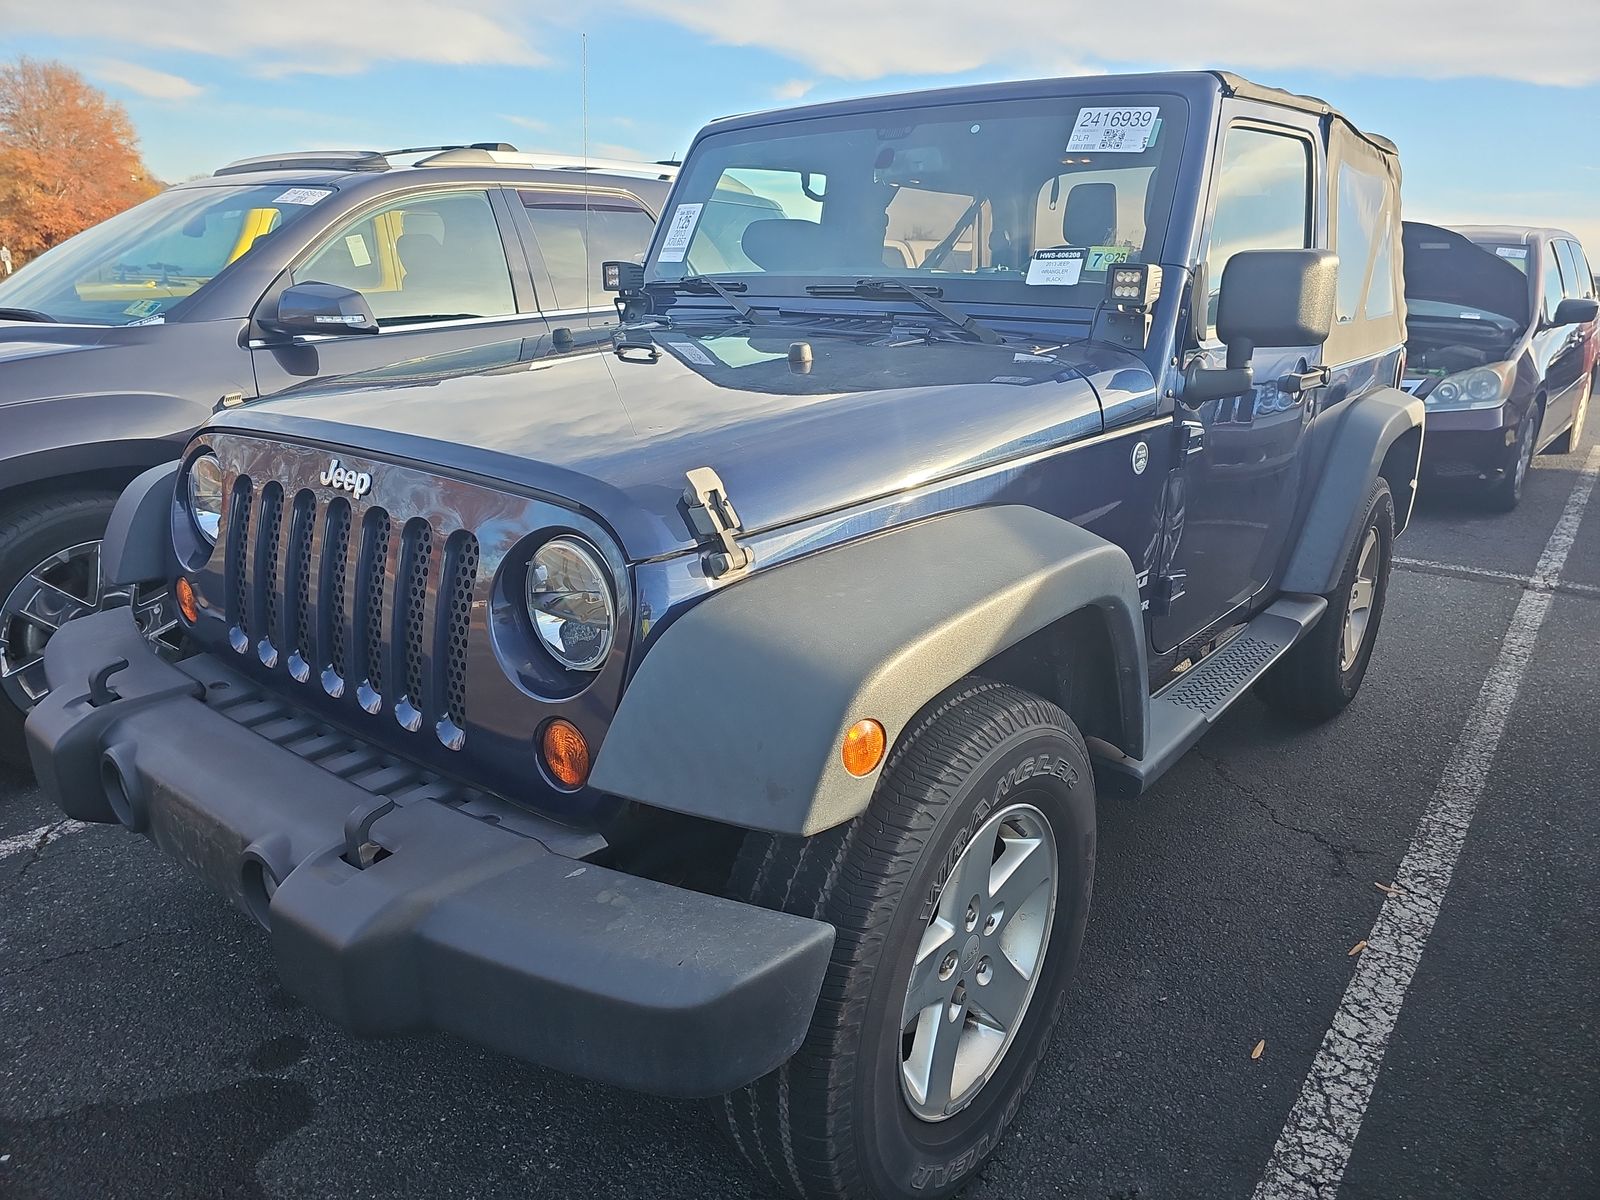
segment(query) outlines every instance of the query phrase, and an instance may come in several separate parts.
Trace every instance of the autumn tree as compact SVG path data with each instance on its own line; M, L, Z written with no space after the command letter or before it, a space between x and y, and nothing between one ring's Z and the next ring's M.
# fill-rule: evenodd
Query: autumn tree
M19 259L26 259L152 195L161 186L150 179L140 157L136 135L126 110L64 64L22 57L0 67L0 244L8 244Z

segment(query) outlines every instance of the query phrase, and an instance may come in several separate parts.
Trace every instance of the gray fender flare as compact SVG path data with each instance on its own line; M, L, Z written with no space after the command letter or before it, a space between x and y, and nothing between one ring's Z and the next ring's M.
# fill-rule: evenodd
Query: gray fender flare
M1421 456L1424 409L1422 401L1395 388L1384 388L1350 400L1331 437L1314 493L1283 577L1281 591L1324 595L1335 589L1365 514L1364 505L1380 473L1390 478L1395 491L1397 534L1408 524L1415 497Z
M102 544L101 565L103 580L114 585L128 585L157 581L168 582L177 567L172 549L171 518L180 463L170 462L146 470L132 481L119 498L110 517Z
M1002 505L934 517L756 573L699 602L669 626L645 655L598 753L591 786L648 805L774 833L809 835L850 820L866 810L882 767L860 779L845 772L840 755L844 731L863 717L881 721L891 745L914 716L939 692L1029 635L1087 606L1100 609L1112 641L1127 752L1142 755L1148 718L1142 614L1133 565L1124 550L1073 524L1032 508Z

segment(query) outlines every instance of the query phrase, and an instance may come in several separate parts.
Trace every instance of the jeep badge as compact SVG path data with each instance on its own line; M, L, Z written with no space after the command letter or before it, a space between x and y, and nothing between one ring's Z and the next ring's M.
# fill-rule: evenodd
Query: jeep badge
M372 478L369 473L355 471L341 466L338 459L334 458L330 462L328 467L320 476L320 482L324 485L349 492L356 499L362 498L371 490Z

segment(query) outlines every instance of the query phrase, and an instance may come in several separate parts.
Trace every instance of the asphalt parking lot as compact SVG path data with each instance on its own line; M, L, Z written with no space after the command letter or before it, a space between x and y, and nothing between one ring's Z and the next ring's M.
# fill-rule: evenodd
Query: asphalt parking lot
M1591 1198L1600 1195L1600 735L1600 498L1582 508L1600 460L1593 437L1580 454L1539 459L1522 507L1505 517L1448 496L1429 501L1402 542L1374 668L1355 707L1325 728L1296 727L1253 700L1240 705L1145 799L1102 806L1099 874L1084 963L1055 1046L1009 1136L967 1196L1147 1199L1158 1197ZM758 1197L702 1110L579 1082L442 1039L354 1042L279 989L259 930L139 839L110 828L63 828L26 777L0 773L0 1194L9 1197ZM1306 1162L1353 1146L1339 1189Z

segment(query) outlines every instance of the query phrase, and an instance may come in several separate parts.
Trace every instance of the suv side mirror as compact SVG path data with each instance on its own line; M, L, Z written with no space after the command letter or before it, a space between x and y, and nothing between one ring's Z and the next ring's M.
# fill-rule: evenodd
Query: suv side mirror
M1556 327L1588 323L1600 316L1600 300L1589 298L1566 298L1559 303L1550 325Z
M1233 255L1225 266L1220 291L1217 322L1218 337L1227 345L1227 365L1230 370L1247 366L1256 347L1320 346L1327 341L1333 325L1339 257L1329 250L1244 250Z
M379 326L365 297L357 291L337 285L315 282L291 285L280 294L275 314L261 319L262 324L277 332L292 335L377 334Z

